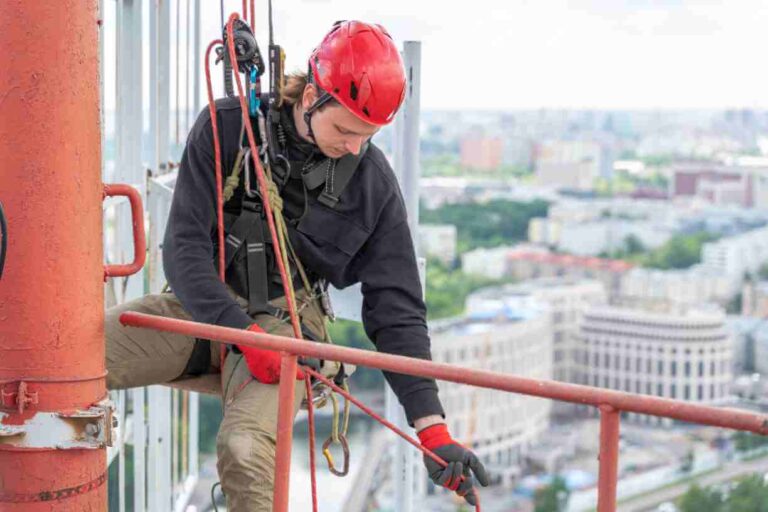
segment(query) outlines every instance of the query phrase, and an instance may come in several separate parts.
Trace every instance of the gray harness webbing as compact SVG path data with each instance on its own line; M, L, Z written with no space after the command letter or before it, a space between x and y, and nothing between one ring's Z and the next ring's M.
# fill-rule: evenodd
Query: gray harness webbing
M365 142L358 155L348 154L336 160L328 159L321 160L309 169L300 173L307 190L315 190L325 183L325 187L318 197L320 203L330 208L335 209L343 192L351 180L369 146L369 142ZM296 165L293 161L290 165Z
M269 304L268 287L268 271L266 255L266 245L263 227L262 206L260 202L251 200L246 196L242 202L242 210L226 234L225 243L225 269L231 265L238 251L244 246L246 250L246 265L248 296L248 312L250 316L260 313L266 313L281 318L285 315L284 311Z
M260 197L249 197L247 193L243 196L239 215L225 227L225 268L229 268L235 261L236 254L245 246L245 255L248 308L249 315L265 313L281 318L285 318L286 312L269 304L269 290L270 278L266 252L269 241L265 240L264 212ZM298 177L299 172L306 190L315 190L321 186L326 185L317 198L320 203L332 209L336 208L340 197L350 181L369 146L369 142L365 141L358 155L349 154L339 159L334 160L327 158L321 160L308 169L303 168L305 162L289 161L281 156L276 158L271 150L270 155L273 160L273 174L281 190L288 181L288 173ZM271 126L267 135L271 143L268 147L281 142L275 134L277 126ZM276 122L278 116L274 115L268 121ZM246 165L246 172L251 172Z

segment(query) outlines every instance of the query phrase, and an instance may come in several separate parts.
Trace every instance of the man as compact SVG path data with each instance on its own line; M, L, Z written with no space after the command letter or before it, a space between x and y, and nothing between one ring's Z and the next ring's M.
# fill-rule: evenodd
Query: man
M381 26L351 21L337 23L310 57L308 74L292 74L284 87L278 134L282 167L273 162L273 177L277 183L294 256L289 271L293 277L303 330L308 338L327 342L325 281L341 288L361 281L364 299L362 315L367 334L381 352L430 359L425 311L406 212L393 171L379 149L367 141L384 125L392 121L405 95L405 76L399 54L389 34ZM292 337L290 322L285 321L285 301L258 195L249 188L256 179L248 165L229 176L225 207L227 242L226 286L216 275L216 202L211 118L207 111L201 114L188 138L177 181L163 247L164 268L173 293L155 294L107 311L107 349L108 385L115 389L170 381L184 376L219 370L216 344L183 336L122 327L117 320L123 311L137 311ZM229 348L223 371L224 417L217 438L218 468L229 511L271 511L280 357L279 353L242 346ZM489 481L477 456L450 438L434 380L384 373L422 443L450 464L444 469L425 457L430 478L474 502L472 472L483 486ZM243 158L241 112L237 97L217 102L217 118L224 169L234 169ZM296 386L296 409L304 397L304 386ZM323 372L337 373L338 366L323 364Z

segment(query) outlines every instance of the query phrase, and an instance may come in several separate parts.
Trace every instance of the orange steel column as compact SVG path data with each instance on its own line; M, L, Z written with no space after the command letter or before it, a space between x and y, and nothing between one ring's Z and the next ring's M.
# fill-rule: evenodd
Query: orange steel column
M600 405L600 432L598 498L597 512L615 512L617 503L618 462L620 434L620 412L609 405Z
M102 221L102 186L100 176L100 139L97 0L28 1L0 0L0 131L0 195L7 217L7 257L0 284L0 511L106 511L105 444L111 434L110 408L98 403L105 398Z

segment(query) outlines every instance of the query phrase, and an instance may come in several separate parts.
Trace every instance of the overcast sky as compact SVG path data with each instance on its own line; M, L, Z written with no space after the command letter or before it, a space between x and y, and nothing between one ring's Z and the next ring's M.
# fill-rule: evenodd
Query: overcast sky
M479 109L548 108L695 108L768 107L768 0L623 0L478 0L457 2L425 0L274 0L276 37L287 51L287 69L304 68L307 56L336 19L358 19L383 23L401 46L404 40L422 41L422 107L428 109L474 108ZM219 1L203 0L203 39L205 43L220 33ZM266 0L257 0L257 36L264 49L267 43ZM227 13L240 8L240 0L226 0Z

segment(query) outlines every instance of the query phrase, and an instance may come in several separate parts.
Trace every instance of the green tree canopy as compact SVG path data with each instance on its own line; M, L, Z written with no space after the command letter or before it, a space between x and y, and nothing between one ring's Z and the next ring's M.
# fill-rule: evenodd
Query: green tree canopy
M563 512L566 508L570 492L569 491L564 480L557 475L553 480L551 484L543 488L537 490L534 496L534 512Z
M714 490L704 489L695 484L683 495L680 504L680 512L724 512L723 495L719 492Z
M480 247L492 247L527 240L528 224L531 219L537 217L546 217L550 203L542 200L535 200L531 202L520 202L504 200L493 200L486 203L447 204L435 209L423 209L420 214L420 222L428 224L451 224L456 226L458 239L457 244L460 253Z
M768 512L768 485L761 474L754 474L741 480L727 492L722 492L716 489L702 488L695 484L683 495L679 502L680 512Z

